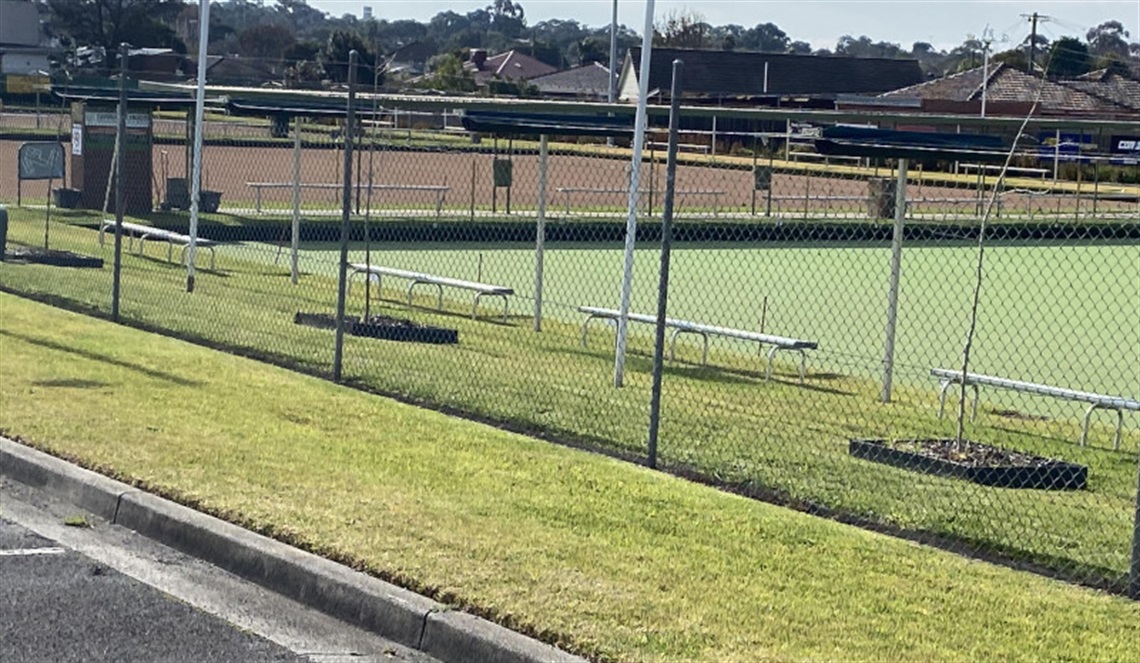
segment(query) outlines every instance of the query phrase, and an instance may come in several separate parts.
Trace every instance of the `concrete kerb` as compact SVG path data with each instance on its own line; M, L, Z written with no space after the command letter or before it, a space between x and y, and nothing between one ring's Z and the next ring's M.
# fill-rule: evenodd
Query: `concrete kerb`
M314 555L137 489L0 436L0 474L28 485L43 489L95 515L215 565L245 579L325 613L431 655L445 662L471 661L513 663L586 663L583 659L467 613L456 612L428 598Z

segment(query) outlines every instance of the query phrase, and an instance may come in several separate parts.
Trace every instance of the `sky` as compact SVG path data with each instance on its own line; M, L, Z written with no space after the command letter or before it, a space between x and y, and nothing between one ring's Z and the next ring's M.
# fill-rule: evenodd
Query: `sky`
M767 22L775 23L793 39L807 41L817 48L833 48L839 37L868 35L873 41L895 42L908 49L914 41L926 41L941 49L953 48L971 35L981 35L988 24L998 42L1006 34L1012 42L1019 42L1029 34L1029 22L1019 15L1037 12L1052 19L1041 23L1039 31L1051 40L1065 35L1083 37L1088 28L1112 19L1119 20L1135 41L1140 38L1140 0L683 0L656 0L655 14L659 19L674 11L692 11L702 14L708 23L715 25L734 23L748 27ZM364 5L372 6L376 19L413 19L425 22L440 11L463 13L491 4L491 0L308 0L311 5L336 16L348 13L360 16ZM612 0L520 0L530 24L553 18L574 19L591 27L609 25L612 8ZM617 0L619 21L641 34L645 23L645 0Z

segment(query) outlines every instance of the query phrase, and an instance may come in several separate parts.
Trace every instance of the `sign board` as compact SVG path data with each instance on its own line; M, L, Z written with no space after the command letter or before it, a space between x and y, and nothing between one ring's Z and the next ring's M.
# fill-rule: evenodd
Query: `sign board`
M1070 162L1077 161L1082 153L1095 153L1098 147L1095 139L1092 135L1063 132L1041 132L1038 136L1039 141L1038 156L1039 160L1056 160L1060 162Z
M1140 165L1140 136L1132 136L1116 135L1111 138L1110 150L1112 154L1109 162L1115 165Z
M51 88L50 80L46 76L32 75L24 75L8 74L5 78L5 89L8 94L19 95L27 95L45 92L50 92Z
M62 179L64 174L64 153L62 144L57 142L41 142L39 143L25 143L20 146L18 154L18 179L25 180Z
M84 116L84 120L87 127L106 127L117 128L118 124L117 112L113 111L97 111L87 110ZM149 113L140 113L128 112L126 120L126 125L128 129L148 129L150 126L151 117Z
M71 142L71 153L75 156L82 156L83 152L83 128L81 124L73 123L72 127Z

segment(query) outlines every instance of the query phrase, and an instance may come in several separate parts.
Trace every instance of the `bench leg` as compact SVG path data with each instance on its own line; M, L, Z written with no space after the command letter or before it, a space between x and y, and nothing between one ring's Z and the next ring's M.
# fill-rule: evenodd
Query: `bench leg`
M211 246L203 247L210 252L210 267L211 271L216 271L216 258L215 247Z
M582 329L581 344L583 348L587 348L587 338L588 326L591 321L595 319L613 319L606 317L589 314L583 323Z
M1093 403L1086 411L1083 421L1082 432L1080 443L1082 447L1086 447L1091 416L1094 411L1102 408L1101 404ZM1115 432L1113 450L1119 451L1122 439L1123 419L1123 411L1118 408L1108 408L1114 409L1117 415L1117 422Z
M443 308L442 303L443 293L443 289L442 285L421 281L412 281L408 288L407 295L408 306L413 306L413 292L415 287L422 284L433 285L437 288L438 293L437 298L437 309L442 310Z
M775 356L780 349L779 345L773 345L767 354L767 360L765 372L765 380L770 380L772 375Z
M947 390L951 384L959 384L961 383L948 380L942 380L941 384L939 402L938 419L942 419L944 414L944 408ZM975 421L977 417L980 397L979 387L975 384L967 385L972 388L974 393L974 399L972 407L971 421Z
M172 262L173 242L168 242L168 262ZM184 254L186 249L184 246L183 250Z
M805 383L806 371L806 353L802 348L797 350L800 355L800 368L799 375L801 384Z
M678 335L683 331L680 329L674 329L671 335L670 346L670 360L675 360L675 348Z

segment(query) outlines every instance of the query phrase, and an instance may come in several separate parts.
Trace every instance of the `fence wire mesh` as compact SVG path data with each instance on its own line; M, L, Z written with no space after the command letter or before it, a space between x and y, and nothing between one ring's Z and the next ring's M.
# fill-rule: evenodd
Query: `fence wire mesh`
M1112 128L1079 129L1095 138L1076 158L1043 130L1025 136L1003 181L993 167L962 160L909 163L899 245L892 247L900 182L897 160L822 155L800 116L710 118L703 114L682 117L660 432L660 466L747 493L1118 591L1135 582L1140 390L1140 171L1104 152ZM631 157L628 141L550 135L545 160L538 138L470 134L460 126L461 105L438 110L364 98L360 130L347 132L341 121L308 117L283 120L210 113L205 123L197 288L185 293L191 133L184 111L162 111L127 149L125 183L144 192L128 214L122 261L121 319L136 325L320 374L332 372L346 139L356 139L349 193L348 300L343 376L352 385L637 460L645 456L666 149L661 117L647 136L638 200L629 345L624 387L614 388L614 337L624 257ZM17 180L17 151L23 142L65 140L73 118L65 109L38 117L5 112L0 118L0 197L8 206L8 259L0 267L2 289L106 316L110 310L112 245L104 234L109 207L106 128L87 127L80 152L66 142L67 174L48 216L49 182ZM989 227L967 388L959 384L978 268L978 230L988 208ZM104 260L101 270L42 264L43 247ZM957 130L920 117L878 116L878 125ZM899 256L893 345L888 328L893 252ZM1010 132L998 124L971 131Z

